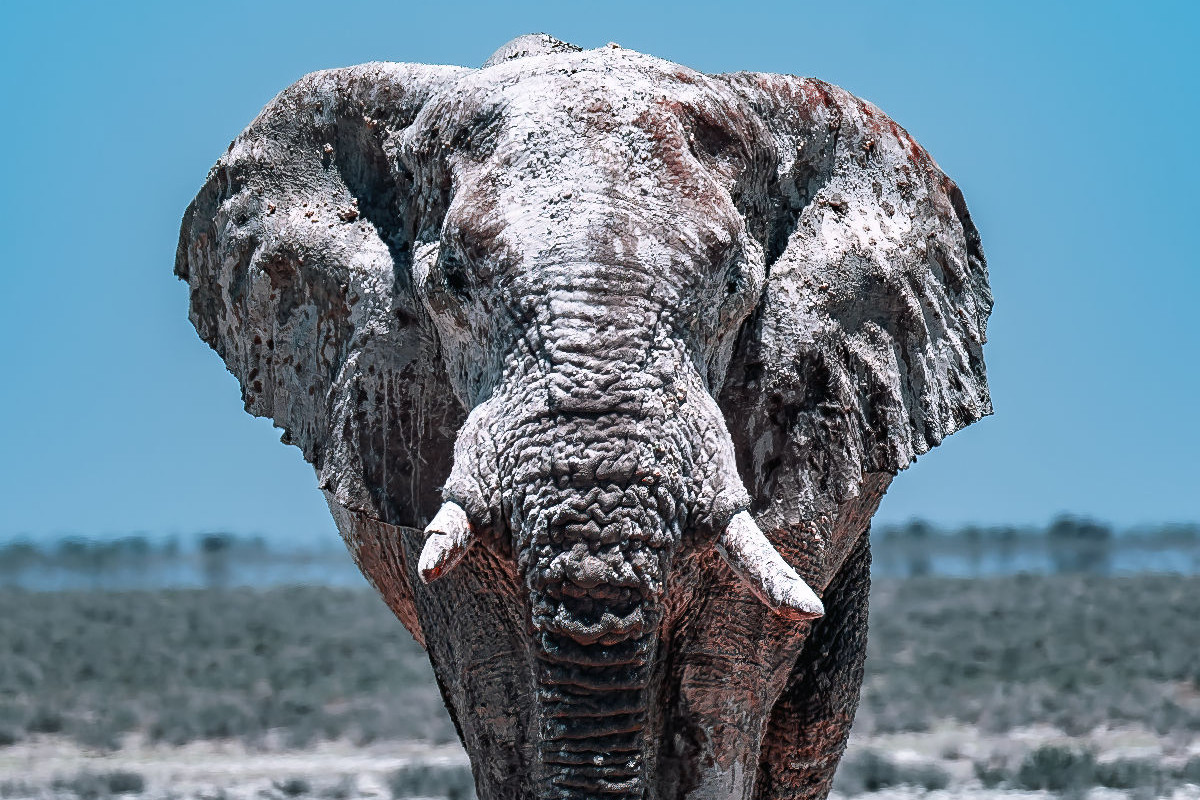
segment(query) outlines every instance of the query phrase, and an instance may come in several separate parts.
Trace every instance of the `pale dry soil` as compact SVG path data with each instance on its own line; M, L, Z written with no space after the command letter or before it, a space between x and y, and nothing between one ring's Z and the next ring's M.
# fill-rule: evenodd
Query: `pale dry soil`
M149 742L139 735L128 736L120 749L105 751L84 747L63 736L39 735L0 750L0 796L8 798L72 798L139 797L155 800L274 800L309 797L333 800L410 798L416 795L395 792L394 777L398 771L424 766L452 771L467 768L467 756L457 744L435 744L418 741L381 741L359 746L348 740L327 741L304 748L287 748L280 737L269 737L254 747L237 740L206 740L175 746ZM1131 726L1098 730L1074 738L1050 726L1021 727L1000 735L985 733L974 727L946 722L927 731L853 737L844 764L857 773L851 777L841 776L833 798L857 797L884 800L906 798L996 800L1066 796L1102 800L1166 797L1175 800L1200 800L1200 785L1184 782L1158 789L1093 787L1074 792L1035 791L985 786L977 772L977 764L1018 764L1037 748L1050 745L1090 751L1100 764L1120 761L1156 764L1166 770L1179 769L1200 754L1200 736L1187 741ZM942 789L902 783L871 791L861 788L878 775L863 773L863 756L869 753L882 756L904 775L918 775L932 765L949 779ZM105 787L103 777L118 773L141 776L142 789L116 793ZM461 791L419 796L463 798Z
M363 747L344 740L323 742L304 749L274 749L269 745L251 748L237 740L202 740L179 746L145 743L132 736L123 748L105 752L85 748L63 737L40 736L0 750L0 789L6 797L74 797L80 794L76 789L62 786L83 774L135 773L143 777L144 791L125 793L150 798L193 798L200 800L302 796L333 798L392 798L388 778L396 771L414 765L467 767L467 756L458 744L434 744L418 741L377 742ZM305 783L308 789L296 791Z

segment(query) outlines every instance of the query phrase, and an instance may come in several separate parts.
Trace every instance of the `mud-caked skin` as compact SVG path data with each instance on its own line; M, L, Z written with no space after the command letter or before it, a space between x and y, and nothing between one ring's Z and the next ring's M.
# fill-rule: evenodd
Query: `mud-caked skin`
M977 234L957 188L906 133L874 107L818 80L764 74L707 75L614 46L588 51L537 34L508 43L480 69L380 63L310 74L275 98L220 160L184 218L175 272L190 284L192 322L241 382L247 411L272 418L316 469L339 528L363 572L426 649L485 799L824 797L844 745L861 682L870 518L894 474L952 432L991 412L981 354L991 299Z

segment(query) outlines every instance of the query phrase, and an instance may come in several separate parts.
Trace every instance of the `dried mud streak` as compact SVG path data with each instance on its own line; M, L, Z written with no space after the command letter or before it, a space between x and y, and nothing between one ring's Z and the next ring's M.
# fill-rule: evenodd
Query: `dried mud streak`
M754 795L757 800L820 800L828 795L835 772L849 736L863 678L866 653L868 600L870 581L869 537L865 534L857 541L841 573L833 580L824 598L827 615L814 623L790 677L788 687L774 707L763 743Z

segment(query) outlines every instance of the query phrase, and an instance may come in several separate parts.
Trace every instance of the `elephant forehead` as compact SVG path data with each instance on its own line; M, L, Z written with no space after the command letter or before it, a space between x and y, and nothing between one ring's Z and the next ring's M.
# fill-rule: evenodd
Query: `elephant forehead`
M506 170L527 165L545 172L545 159L567 162L579 168L658 159L675 172L688 173L695 164L679 155L726 147L759 132L737 95L720 83L682 66L630 51L605 49L522 59L466 74L423 111L414 136L426 145L451 146L459 164L478 164L498 155Z
M720 261L719 253L737 240L742 223L729 192L743 168L765 160L749 156L758 132L732 92L700 74L671 63L627 51L602 50L522 59L468 74L426 108L409 141L416 154L438 150L454 172L454 202L444 230L492 251L499 246L540 262L564 257L591 258L596 244L603 250L620 249L619 258L638 257L633 251L651 249Z
M686 202L690 187L705 181L704 148L715 141L732 142L746 133L727 109L737 102L712 88L678 80L675 76L633 68L617 70L559 70L534 74L505 87L503 92L504 128L495 153L508 166L530 165L554 173L562 166L584 173L599 172L604 180L626 185L641 195L657 187L643 183L647 177L680 183L670 188Z
M671 98L695 107L710 103L726 103L734 96L703 75L683 66L632 51L602 49L524 59L467 74L460 78L451 97L474 96L478 102L499 102L512 111L535 114L550 109L565 109L583 115L607 115L626 122L636 117L647 104L661 98Z

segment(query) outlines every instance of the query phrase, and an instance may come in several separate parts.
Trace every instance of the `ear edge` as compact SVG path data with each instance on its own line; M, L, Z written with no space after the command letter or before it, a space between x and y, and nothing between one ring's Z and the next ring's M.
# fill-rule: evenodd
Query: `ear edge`
M272 141L281 151L302 138L307 146L331 138L321 130L346 126L337 120L346 118L352 128L370 125L370 114L387 113L382 125L399 130L411 123L436 92L470 69L381 62L308 74L278 94L232 144L208 173L205 183L182 216L173 272L190 286L189 316L201 338L218 354L241 385L248 412L271 419L283 432L283 442L297 445L329 485L339 487L338 496L367 510L381 502L350 476L328 474L357 470L361 458L327 452L335 402L332 393L338 390L338 370L310 370L308 376L290 375L284 390L265 385L272 379L261 362L274 360L264 351L255 357L251 350L286 346L285 336L255 335L253 314L238 310L232 284L243 281L255 253L221 245L221 238L234 235L228 226L218 230L216 220L233 194L229 179L232 153L243 147L252 153L251 171L268 168L271 174L265 178L250 176L250 190L259 193L275 188L296 193L311 182L304 171L313 171L318 185L342 179L326 173L329 166L310 154L305 164L282 152L270 153ZM375 516L385 519L406 519L409 513L381 507L372 509ZM355 335L352 328L332 348L342 354ZM415 332L406 346L419 349L422 336ZM313 361L299 356L291 361L297 370ZM283 170L273 170L271 160L286 159ZM259 314L271 331L270 308ZM297 402L316 411L296 415ZM313 314L311 323L319 331L323 323ZM375 176L381 181L394 181L391 174ZM439 420L443 415L435 411L428 415ZM391 212L405 213L399 205ZM350 223L331 218L330 223ZM407 324L420 325L414 317Z
M758 478L746 482L761 503L766 463L791 460L793 469L812 472L805 481L815 491L828 491L833 472L839 474L832 488L839 502L854 495L867 474L878 472L896 473L952 433L992 412L982 357L986 318L992 304L980 240L960 191L905 131L873 107L822 81L757 73L736 73L719 77L757 113L771 131L780 154L775 184L782 197L771 205L782 212L782 231L768 236L768 285L762 302L738 338L740 379L753 381L763 396L762 376L781 371L794 375L783 394L759 402L741 438L739 460ZM830 339L809 354L829 361L831 384L850 392L835 392L843 409L822 423L823 413L815 407L806 412L817 426L804 433L785 421L782 429L769 434L770 419L789 394L803 403L806 376L789 372L796 362L789 356L809 347L799 340L814 333L812 326L775 325L784 337L792 333L794 342L778 347L763 346L764 326L772 326L770 303L796 293L780 289L777 265L797 259L797 228L840 171L866 168L848 163L872 156L850 150L868 143L863 119L906 148L911 165L930 189L943 191L942 207L954 217L946 235L962 244L961 256L967 280L960 298L953 293L938 302L954 313L947 323L955 341L948 347L957 360L948 371L930 373L931 378L949 382L943 389L921 392L925 379L900 374L901 382L891 394L897 402L881 404L861 391L864 363L855 354L855 341L835 315L828 317ZM727 382L722 404L745 418L745 403L754 399ZM825 449L841 467L820 467L800 457L802 450ZM935 350L944 332L926 330L912 344ZM898 269L923 269L913 248ZM879 418L889 419L900 428L880 437ZM935 228L951 222L933 215ZM780 239L772 249L772 236Z

